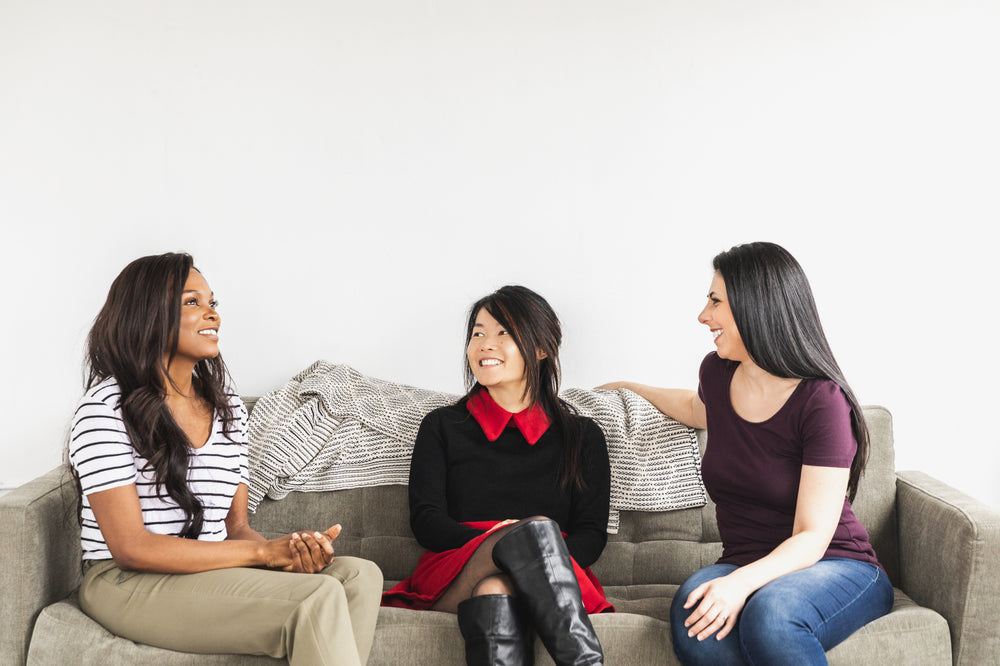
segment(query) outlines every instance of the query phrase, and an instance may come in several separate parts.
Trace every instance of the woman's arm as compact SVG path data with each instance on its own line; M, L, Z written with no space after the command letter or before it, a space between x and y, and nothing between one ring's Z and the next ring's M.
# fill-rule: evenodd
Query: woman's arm
M294 532L281 537L274 541L290 541L293 548L293 565L282 569L295 572L314 573L322 570L332 561L334 552L332 542L341 533L341 526L337 524L322 532L308 531ZM260 542L268 542L265 538L250 527L248 517L248 488L244 483L240 483L234 496L230 509L225 520L228 540L238 540Z
M446 488L448 469L448 462L442 430L442 416L432 411L422 422L416 438L411 459L408 490L411 529L419 544L430 551L441 552L460 547L484 531L466 526L455 520L449 515Z
M765 557L737 569L727 576L709 581L695 589L689 596L684 607L694 609L684 624L689 627L689 634L702 640L718 631L717 638L724 638L732 629L739 613L751 593L780 576L811 566L821 559L829 546L839 522L845 499L850 469L846 468L803 465L801 473L792 535Z
M685 389L678 389L658 388L632 382L612 382L595 388L607 390L627 389L636 393L652 404L664 414L689 427L700 429L705 428L707 423L705 407L696 391Z
M605 437L599 426L590 419L580 419L582 440L581 461L584 484L582 489L573 489L572 512L567 530L566 544L571 555L580 566L585 568L597 561L607 543L607 529L610 500L610 465Z
M250 527L248 515L248 488L242 481L238 486L233 498L231 506L225 520L228 540L238 540L264 542L265 538Z
M117 565L124 570L163 573L192 573L223 568L261 566L271 568L293 570L297 563L312 557L311 541L325 552L322 543L313 536L300 537L298 545L290 536L268 541L255 532L256 538L209 542L151 533L144 524L138 495L134 483L87 495L89 502L106 543ZM325 540L331 557L333 547ZM249 536L244 528L241 535Z
M249 476L249 463L247 458L249 413L242 399L237 394L230 394L230 400L235 411L239 416L237 423L236 443L240 445L240 462L241 481L238 485L225 520L227 540L261 542L267 542L265 538L250 527L248 516ZM309 573L318 572L330 564L333 558L334 550L331 543L339 534L342 528L338 523L324 532L303 531L287 534L275 541L285 540L290 543L293 561L290 566L282 567L285 571Z

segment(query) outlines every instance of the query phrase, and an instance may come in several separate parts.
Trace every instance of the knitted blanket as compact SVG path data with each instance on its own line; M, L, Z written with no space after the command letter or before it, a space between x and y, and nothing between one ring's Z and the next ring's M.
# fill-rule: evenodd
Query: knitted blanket
M420 422L429 411L458 401L458 395L423 389L368 377L349 366L317 361L277 390L259 398L249 419L250 510L254 512L263 498L282 499L291 491L314 492L407 483L410 457ZM568 389L560 396L583 415L593 418L605 431L611 464L611 508L609 532L617 532L618 510L658 511L702 506L707 499L700 475L700 459L694 431L661 414L649 403L632 392Z
M454 403L461 396L422 389L368 377L349 366L317 361L291 379L281 388L258 399L249 419L249 453L250 475L249 508L252 513L264 496L278 500L292 491L314 492L383 485L407 484L412 447L424 416L434 409Z
M611 391L591 389L566 389L559 396L581 414L594 419L605 433L611 469L611 512L609 518L609 533L617 533L620 510L653 511L674 510L704 506L708 498L701 477L700 454L694 430L665 415L638 394L626 389Z

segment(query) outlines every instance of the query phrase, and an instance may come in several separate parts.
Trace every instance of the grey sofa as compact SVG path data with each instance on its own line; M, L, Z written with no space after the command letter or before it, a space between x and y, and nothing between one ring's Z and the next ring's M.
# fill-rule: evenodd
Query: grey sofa
M828 653L830 664L957 664L979 666L1000 662L1000 513L919 472L895 472L890 413L881 407L865 408L872 434L873 451L855 506L897 590L893 612L863 628ZM0 664L262 664L285 663L268 657L189 654L156 649L113 636L81 612L74 595L81 576L73 483L65 469L56 469L0 498L0 528L4 566L0 572ZM694 570L715 561L721 550L712 504L703 508L661 513L622 512L620 532L613 536L594 569L619 612L592 617L610 665L676 664L667 623L667 609L676 587ZM322 493L293 493L280 502L266 500L252 517L253 526L266 537L341 522L345 529L336 544L339 553L368 557L383 569L387 587L409 574L421 552L409 529L406 490L402 485ZM464 648L454 615L382 608L370 664L463 664ZM536 640L536 664L552 662Z

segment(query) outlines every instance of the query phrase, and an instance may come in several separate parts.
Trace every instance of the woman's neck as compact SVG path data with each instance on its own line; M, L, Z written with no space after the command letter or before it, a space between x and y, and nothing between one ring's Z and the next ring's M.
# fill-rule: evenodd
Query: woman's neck
M192 400L198 398L193 383L194 365L189 363L175 361L167 367L166 375L164 379L164 388L167 401L174 401L182 399Z
M513 413L518 413L530 407L531 403L525 394L526 385L522 385L517 387L486 387L492 399L501 407L507 411Z
M801 380L797 378L790 378L780 377L766 371L750 360L746 360L740 363L736 373L747 388L756 394L769 394L776 391L782 392L798 384Z

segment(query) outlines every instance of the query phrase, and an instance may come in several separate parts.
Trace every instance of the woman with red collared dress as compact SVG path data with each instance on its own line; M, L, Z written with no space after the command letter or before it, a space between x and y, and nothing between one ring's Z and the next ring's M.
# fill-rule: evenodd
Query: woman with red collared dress
M610 490L610 469L604 434L592 420L577 415L558 397L561 330L557 316L544 298L522 286L506 286L476 302L470 310L467 329L467 394L455 404L432 411L422 422L414 447L409 480L410 525L419 543L427 549L411 576L384 594L382 605L457 613L469 664L532 664L533 628L557 664L603 664L603 652L587 614L613 610L590 567L606 545Z

